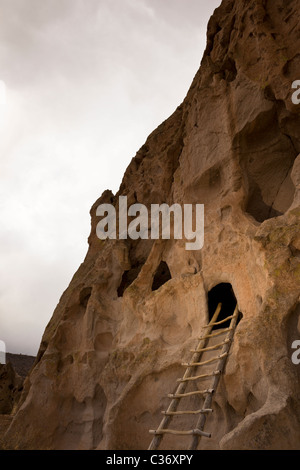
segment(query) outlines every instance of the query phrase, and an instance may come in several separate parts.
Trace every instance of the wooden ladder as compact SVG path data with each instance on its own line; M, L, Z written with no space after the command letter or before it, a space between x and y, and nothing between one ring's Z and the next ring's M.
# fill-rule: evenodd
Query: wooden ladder
M217 321L222 307L220 302L209 324L204 327L206 331L204 335L199 338L199 343L196 349L191 351L193 354L191 361L182 365L187 367L185 373L182 378L178 379L179 384L176 389L175 393L167 395L172 399L167 411L163 411L164 417L156 430L149 430L150 434L154 434L154 436L148 450L157 450L165 434L169 434L185 436L192 436L192 441L189 450L196 450L201 437L211 437L210 433L204 431L207 415L213 411L211 408L213 394L216 390L222 373L224 369L229 352L238 319L239 313L237 304L232 315L220 321ZM193 416L198 415L198 419L194 428L187 431L173 430L168 427L174 417L181 415L189 415ZM190 411L177 411L180 401L185 398L193 396L197 395L203 398L204 403L201 409ZM204 390L196 390L186 393L186 390L189 383L195 383L202 379L207 379L207 377L213 377L211 387ZM217 366L213 372L208 374L196 375L197 368L217 361ZM222 348L221 354L205 361L201 362L201 358L204 352L216 350ZM227 332L226 338L221 342L212 346L207 346L209 340L225 333ZM230 327L211 333L213 327L220 325L230 320Z

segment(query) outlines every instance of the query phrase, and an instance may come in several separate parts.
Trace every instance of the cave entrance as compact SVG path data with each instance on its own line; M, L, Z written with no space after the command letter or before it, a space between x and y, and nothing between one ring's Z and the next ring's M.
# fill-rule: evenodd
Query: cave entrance
M152 291L158 290L158 289L172 278L171 275L169 268L166 262L162 261L161 262L157 269L153 279L152 287Z
M237 302L231 283L220 283L211 289L208 293L208 301L209 321L211 320L216 310L219 303L222 303L222 307L217 321L220 321L232 315L234 312ZM213 329L223 328L227 328L230 324L230 319L220 325L214 325Z
M140 271L141 271L142 266L141 264L137 266L136 266L129 270L124 271L123 275L122 276L121 282L117 290L118 296L119 297L123 297L124 292L133 282L138 276Z

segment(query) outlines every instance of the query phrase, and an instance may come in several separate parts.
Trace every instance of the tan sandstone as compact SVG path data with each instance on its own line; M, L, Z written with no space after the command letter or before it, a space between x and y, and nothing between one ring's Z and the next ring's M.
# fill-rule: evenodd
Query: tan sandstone
M208 292L219 283L231 283L242 316L237 328L230 356L213 403L214 412L208 420L206 428L213 434L211 439L202 438L199 449L300 449L300 367L291 362L291 343L300 337L299 323L300 263L300 106L292 103L292 82L300 78L300 61L299 0L224 0L209 21L206 48L201 65L184 101L171 116L154 131L129 164L117 195L106 190L91 210L91 231L87 255L64 293L45 331L36 364L26 381L21 401L4 440L5 447L16 449L147 449L151 439L148 431L157 427L161 419L161 412L169 403L166 394L173 391L176 379L182 375L181 360L188 360L202 328L208 321ZM127 195L129 203L138 202L149 206L154 203L203 203L205 207L205 242L202 251L187 251L183 240L99 240L96 235L96 208L103 202L118 204L119 195ZM187 448L187 442L177 438L164 445L176 449ZM152 291L153 279L168 280ZM167 264L171 275L169 281L163 269L162 261Z

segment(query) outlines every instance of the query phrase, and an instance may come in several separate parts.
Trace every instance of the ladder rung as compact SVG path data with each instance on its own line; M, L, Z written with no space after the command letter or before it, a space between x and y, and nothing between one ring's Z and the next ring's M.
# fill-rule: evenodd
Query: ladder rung
M209 338L216 337L225 333L232 330L234 328L229 328L231 327L224 329L222 331L211 334L209 334L199 338L199 340L201 340Z
M150 430L149 432L150 434L159 435L167 434L180 435L187 435L185 436L192 435L197 435L206 437L210 438L211 437L211 433L209 433L202 431L198 429L186 431L179 431L168 429L161 429L159 430Z
M224 345L232 341L229 339L227 339L222 342L216 345L200 349L194 350L190 350L190 352L194 353L198 353L202 352L209 351L221 348Z
M220 355L206 361L201 362L189 363L183 363L182 366L189 367L201 366L212 362L216 361L225 357L230 353L227 352Z
M173 411L175 412L162 411L162 414L166 416L185 415L192 415L205 414L212 413L213 411L213 410L209 408L210 409L203 409L192 411Z
M197 376L184 378L177 379L177 382L183 382L196 380L208 377L215 376L221 374L221 372L220 370L216 370L209 374L205 374Z
M198 391L189 392L181 394L168 394L167 397L169 398L178 399L195 395L199 395L212 394L214 391L214 389L209 389L205 390L196 390Z
M236 306L233 315L222 320L218 321L218 316L221 309L221 304L219 304L210 323L206 328L210 328L203 337L199 338L200 342L195 350L191 350L194 354L190 362L183 364L187 367L182 378L176 380L180 383L174 393L168 395L172 400L167 410L161 412L164 416L157 430L148 431L155 436L152 440L148 450L157 449L164 435L168 434L180 436L192 436L191 450L196 449L198 445L200 436L211 437L210 433L203 431L208 414L212 412L212 394L217 387L224 367L226 358L229 354L230 345L233 340L233 335L239 313L237 304ZM195 429L187 430L177 430L168 428L173 418L182 415L198 415ZM181 398L193 396L202 394L204 402L201 409L195 410L178 410L179 401ZM214 376L211 386L215 388L185 392L189 381L193 381L198 385L196 381L200 379L205 379ZM196 376L190 376L194 373L192 367L197 367L220 360L218 364L213 367L218 368L212 372ZM212 351L220 348L224 346L223 351L215 353L218 355L201 362L201 353L207 351ZM211 338L216 337L226 334L225 338L219 339L220 343L215 345L207 346L208 341L202 341ZM212 332L213 326L223 324L230 319L230 326L217 331ZM228 334L226 332L233 332Z
M220 321L208 324L208 325L203 326L203 328L210 328L208 327L219 325L224 323L229 320L233 318L233 315L232 315Z

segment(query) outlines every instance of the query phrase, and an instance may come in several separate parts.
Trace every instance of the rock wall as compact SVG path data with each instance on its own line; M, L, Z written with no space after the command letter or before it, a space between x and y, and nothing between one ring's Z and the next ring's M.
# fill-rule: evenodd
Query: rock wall
M146 449L152 439L147 430L156 428L169 401L165 395L173 391L176 379L182 375L181 361L188 360L202 328L208 321L208 292L219 283L230 283L242 313L226 368L213 404L215 412L208 419L206 428L212 433L212 439L201 439L199 449L299 449L300 435L299 367L291 362L291 341L300 338L299 316L300 256L300 106L292 103L292 82L300 78L299 0L224 0L209 21L206 48L201 65L184 101L169 118L154 131L129 165L117 194L106 191L91 209L91 231L87 255L62 297L44 334L35 366L26 382L19 408L4 439L6 448L33 449ZM186 251L184 240L99 240L96 235L96 209L100 203L108 202L118 206L119 195L127 195L129 205L137 201L148 206L155 203L203 203L205 207L205 244L200 251ZM176 449L186 448L187 442L177 438L164 445Z
M23 379L16 373L11 363L9 362L6 364L0 364L0 415L10 415L15 407L17 406L18 401L20 398L20 393L22 390Z

